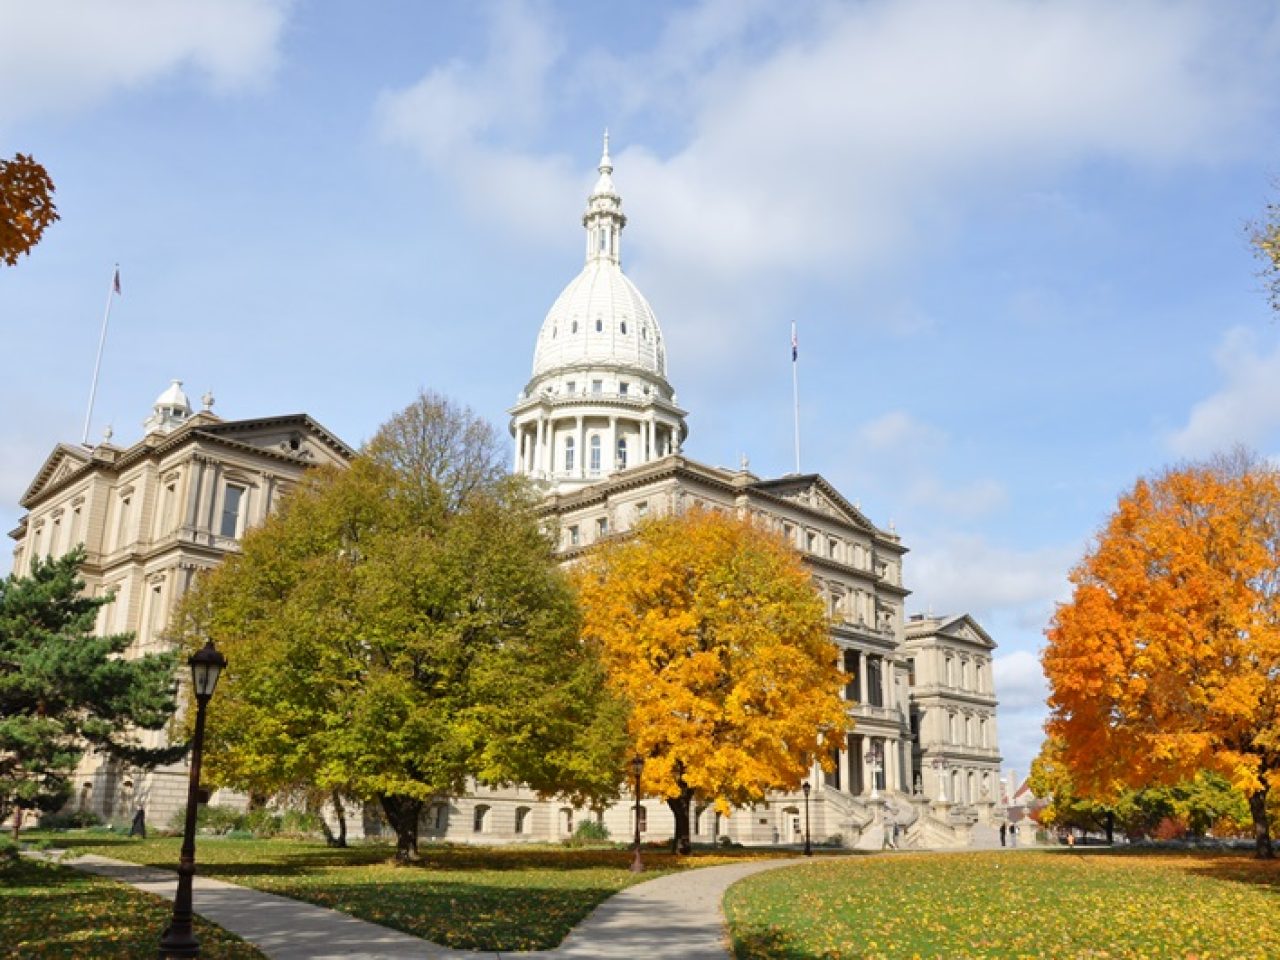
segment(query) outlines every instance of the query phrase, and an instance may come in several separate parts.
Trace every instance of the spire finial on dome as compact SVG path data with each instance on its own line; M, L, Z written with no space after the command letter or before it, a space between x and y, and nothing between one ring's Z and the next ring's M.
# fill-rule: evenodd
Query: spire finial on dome
M613 168L609 152L609 134L607 126L603 135L603 146L601 159L598 169L600 173L611 173Z

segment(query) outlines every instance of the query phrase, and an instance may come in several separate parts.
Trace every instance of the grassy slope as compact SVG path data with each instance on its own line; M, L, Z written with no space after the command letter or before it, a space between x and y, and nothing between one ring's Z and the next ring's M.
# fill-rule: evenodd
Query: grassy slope
M786 960L937 957L958 958L1183 958L1280 958L1280 862L1260 862L1241 855L1032 852L890 856L829 862L752 877L732 887L725 898L738 960Z
M140 957L154 957L160 936L172 916L172 904L115 882L50 864L22 860L0 865L0 956L39 960L54 958L84 958L94 960L130 960ZM244 942L197 918L196 930L205 960L266 960L263 954Z

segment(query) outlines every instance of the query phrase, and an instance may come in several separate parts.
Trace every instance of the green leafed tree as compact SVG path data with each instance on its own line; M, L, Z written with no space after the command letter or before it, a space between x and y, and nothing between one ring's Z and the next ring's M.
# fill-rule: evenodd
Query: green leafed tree
M502 472L499 446L482 420L435 395L425 394L382 429L347 470L317 471L303 481L272 519L245 537L242 554L204 577L188 596L176 622L186 647L212 637L230 662L208 716L207 768L215 782L262 794L304 787L378 802L395 830L401 857L416 857L418 825L425 803L464 792L472 779L490 785L518 783L587 803L614 796L624 743L622 706L607 693L601 666L591 649L580 642L578 610L525 486Z
M84 584L77 572L85 557L80 549L55 560L37 560L29 577L11 576L0 582L0 818L13 811L15 837L26 811L51 811L65 803L72 791L71 775L88 747L142 767L177 759L187 748L183 745L154 750L140 746L139 730L161 730L174 714L175 653L151 654L133 659L122 656L133 639L131 634L100 636L93 633L98 610L112 598L84 596Z

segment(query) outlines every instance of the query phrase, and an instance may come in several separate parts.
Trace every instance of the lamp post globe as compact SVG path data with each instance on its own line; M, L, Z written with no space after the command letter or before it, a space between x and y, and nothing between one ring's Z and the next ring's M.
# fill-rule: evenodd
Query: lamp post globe
M195 835L196 815L200 792L200 773L206 710L220 676L227 664L226 659L215 647L211 639L189 659L197 711L191 750L187 804L172 920L160 939L158 955L160 959L199 956L199 942L193 932L192 884L195 871Z
M641 855L641 815L642 809L640 803L641 780L644 764L643 757L636 755L630 763L634 781L634 837L633 844L634 854L630 870L637 873L645 871Z
M812 856L809 807L809 802L811 790L811 784L806 780L802 785L805 803L805 833L804 856Z

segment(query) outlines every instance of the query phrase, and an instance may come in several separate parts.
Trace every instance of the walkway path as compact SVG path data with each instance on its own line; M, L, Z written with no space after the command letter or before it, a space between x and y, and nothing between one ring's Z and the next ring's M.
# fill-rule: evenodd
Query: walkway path
M725 890L736 880L758 872L810 862L803 859L753 861L691 870L657 878L626 889L604 902L554 950L523 953L455 950L321 907L199 876L194 879L194 905L201 916L255 945L272 960L480 960L519 957L541 960L724 960L730 956L720 904ZM172 899L177 882L174 873L93 855L62 862L79 869L118 880L160 897Z

